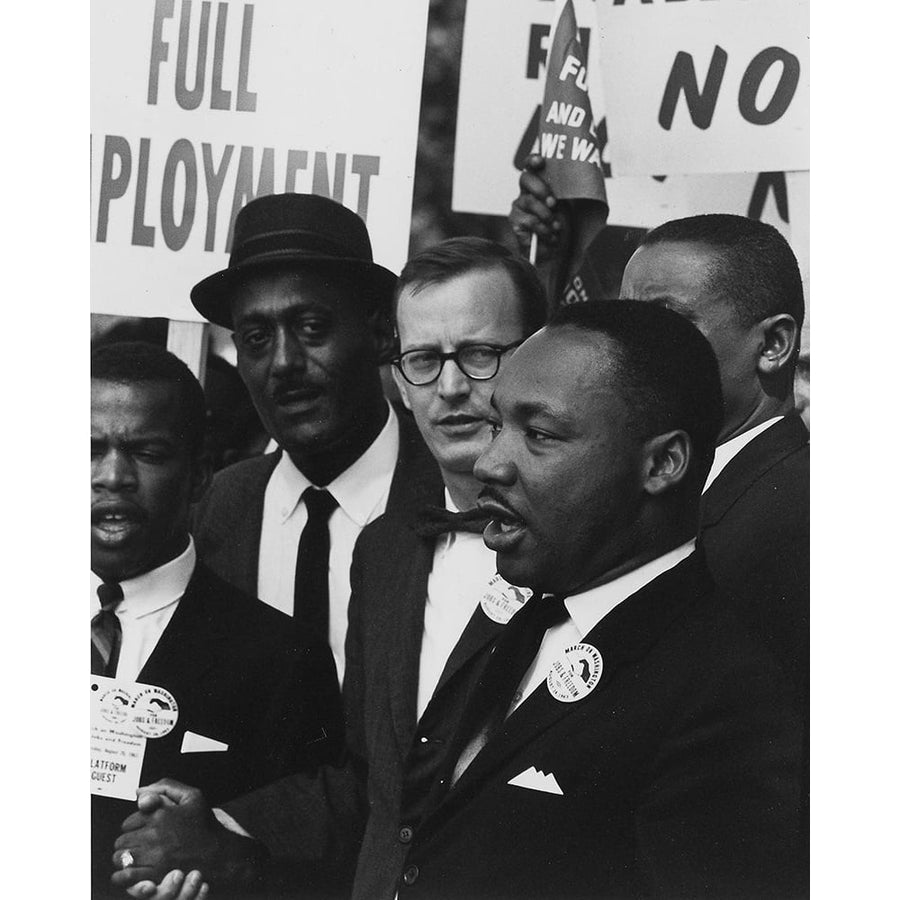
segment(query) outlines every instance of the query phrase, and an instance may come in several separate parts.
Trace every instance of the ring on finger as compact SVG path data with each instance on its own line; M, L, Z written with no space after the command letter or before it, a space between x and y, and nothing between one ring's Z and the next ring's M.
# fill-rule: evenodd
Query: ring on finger
M121 853L120 860L120 866L123 870L131 866L133 866L135 861L133 855L130 850L126 849Z

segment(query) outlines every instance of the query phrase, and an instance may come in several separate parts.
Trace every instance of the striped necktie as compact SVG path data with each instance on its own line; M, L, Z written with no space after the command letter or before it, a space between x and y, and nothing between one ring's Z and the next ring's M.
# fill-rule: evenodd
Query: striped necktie
M102 609L91 620L91 674L115 677L121 643L121 625L115 610L123 598L123 591L119 583L103 583L96 588Z

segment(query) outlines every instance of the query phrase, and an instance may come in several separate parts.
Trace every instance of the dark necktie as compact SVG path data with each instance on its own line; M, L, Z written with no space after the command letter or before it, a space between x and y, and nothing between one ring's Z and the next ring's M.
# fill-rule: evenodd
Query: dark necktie
M477 754L503 724L519 684L533 662L545 634L550 627L563 621L568 616L563 596L536 597L529 600L504 629L497 640L480 679L473 690L459 729L460 739L457 745L459 753L452 779L453 784Z
M339 504L327 490L308 487L302 496L309 514L299 542L295 571L294 594L294 616L297 632L304 641L315 638L327 644L329 635L329 598L328 577L330 550L329 519Z
M427 506L418 513L414 528L417 535L426 538L436 537L446 533L460 531L478 534L482 533L490 520L490 516L476 507L465 512L459 513L452 512L443 507L433 506Z
M115 677L121 643L121 624L115 610L123 598L123 592L119 583L103 583L96 588L101 605L101 611L94 616L91 622L91 674Z

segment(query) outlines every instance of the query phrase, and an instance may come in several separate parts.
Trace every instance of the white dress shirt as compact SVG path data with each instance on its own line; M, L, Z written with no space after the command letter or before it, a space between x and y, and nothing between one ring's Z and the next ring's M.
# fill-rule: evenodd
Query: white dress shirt
M564 602L570 617L547 630L534 661L521 682L510 709L510 713L528 697L547 677L554 662L562 658L566 647L579 643L612 609L665 572L684 560L694 551L696 541L692 539L673 550L627 573L612 581L568 598Z
M707 491L715 479L732 459L748 444L755 438L785 416L780 415L771 418L725 442L716 448L712 465L704 486L703 492Z
M382 430L363 455L326 487L339 505L329 520L330 549L329 564L329 643L334 656L339 680L344 677L344 643L347 627L347 612L350 594L350 567L354 546L363 527L384 512L399 451L399 425L393 409L389 406L388 419ZM301 500L302 493L312 484L294 465L287 453L283 453L269 480L265 490L259 554L257 591L261 600L292 617L294 609L294 578L299 541L308 517L306 506Z
M488 586L489 581L496 573L496 554L485 546L481 535L464 532L451 532L438 538L435 545L432 568L428 580L424 619L424 629L420 654L417 708L417 717L421 717L436 687L448 659ZM458 512L457 508L445 488L445 503L448 510Z
M195 568L196 556L193 539L190 537L187 549L176 558L157 568L132 579L121 582L123 597L115 611L121 625L122 637L116 675L117 679L137 681L138 675L152 653L175 611ZM97 588L103 581L91 571L91 619L101 610Z

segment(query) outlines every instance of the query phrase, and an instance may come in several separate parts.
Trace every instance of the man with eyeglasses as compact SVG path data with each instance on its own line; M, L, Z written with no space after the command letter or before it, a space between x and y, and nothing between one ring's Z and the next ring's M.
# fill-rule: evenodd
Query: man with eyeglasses
M477 238L456 238L442 242L411 259L401 272L393 305L400 353L394 361L394 380L442 474L442 490L419 490L417 506L391 510L362 531L354 552L344 688L349 757L345 766L322 769L317 777L286 778L224 806L217 819L262 843L271 856L266 891L278 890L270 875L290 869L291 886L321 893L356 865L352 896L393 898L413 831L400 816L411 807L406 785L425 783L441 763L465 701L469 662L500 632L531 594L504 581L497 573L495 557L480 537L487 518L475 508L480 486L473 473L475 462L491 441L491 399L496 377L521 341L540 328L546 317L546 296L532 266L497 243ZM156 808L151 797L143 801L147 817L135 816L128 846L151 844L161 860L157 881L168 868L199 868L214 887L247 887L266 874L231 862L259 857L248 840L245 849L212 820L198 793L171 782L153 786L178 805ZM180 816L178 841L158 838Z

